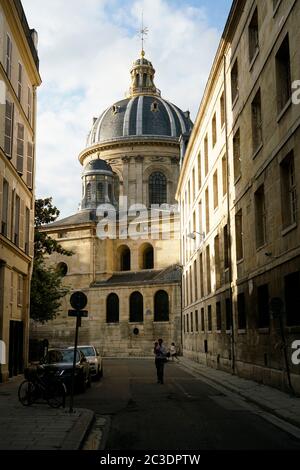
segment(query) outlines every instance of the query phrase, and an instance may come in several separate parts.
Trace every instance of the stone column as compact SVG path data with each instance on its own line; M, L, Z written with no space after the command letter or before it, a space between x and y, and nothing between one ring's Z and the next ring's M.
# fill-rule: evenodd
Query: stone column
M136 178L136 194L135 198L137 203L141 204L144 203L143 198L143 163L144 157L140 155L139 155L135 157Z

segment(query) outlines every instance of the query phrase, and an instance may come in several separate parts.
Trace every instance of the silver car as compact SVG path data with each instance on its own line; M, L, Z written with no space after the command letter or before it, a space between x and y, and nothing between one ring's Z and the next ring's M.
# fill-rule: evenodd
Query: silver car
M97 378L95 379L100 379L103 375L103 363L102 358L99 353L96 347L92 345L80 345L76 347L83 353L87 360L89 364L90 368L90 372L91 376ZM67 349L74 349L74 347L70 347Z

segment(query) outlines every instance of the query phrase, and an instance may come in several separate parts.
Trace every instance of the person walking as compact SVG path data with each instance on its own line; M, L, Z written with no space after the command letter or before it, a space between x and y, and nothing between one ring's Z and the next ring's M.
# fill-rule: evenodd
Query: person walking
M178 362L180 362L177 356L177 351L176 346L174 342L172 342L170 348L170 355L172 359L172 363L174 361L174 357L177 361Z
M163 384L164 382L164 365L167 359L169 352L168 354L163 344L163 340L160 338L157 343L156 341L154 347L155 360L155 364L157 372L157 383L159 384Z

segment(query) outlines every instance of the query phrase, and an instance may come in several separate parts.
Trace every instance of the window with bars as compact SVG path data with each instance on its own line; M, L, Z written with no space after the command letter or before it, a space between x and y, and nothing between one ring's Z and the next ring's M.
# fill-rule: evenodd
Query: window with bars
M210 294L211 292L211 270L210 253L210 248L209 244L206 248L206 269L207 287L207 294Z
M239 211L238 211L235 217L236 247L236 257L237 261L242 260L244 255L243 252L243 221L242 210L241 210Z
M22 174L23 174L24 159L24 125L20 123L18 123L17 130L17 171Z
M18 276L18 280L17 297L17 304L20 308L23 304L23 287L24 279L22 275L20 273Z
M8 182L4 179L3 178L2 195L2 214L1 229L1 233L5 236L7 236L8 232L8 204L9 186Z
M277 94L277 98L278 112L282 111L285 106L288 102L291 97L292 90L291 79L290 51L289 44L289 36L287 35L283 41L276 55L276 74Z
M216 209L217 208L219 204L218 187L218 170L216 170L213 176L213 199L214 209Z
M149 203L152 204L162 204L167 202L167 180L165 176L162 172L155 172L150 175L149 180Z
M220 98L220 107L221 123L221 127L222 129L225 123L225 99L224 92L223 92Z
M102 182L98 182L97 184L96 199L97 204L105 202L104 201L104 184Z
M260 89L259 89L256 94L254 100L253 100L251 105L252 113L252 132L253 154L257 151L262 144L263 140L262 124L262 120L261 97L261 93Z
M28 142L27 145L27 185L29 188L33 188L33 144L30 142Z
M29 208L26 207L25 214L25 246L24 248L27 255L29 254L29 249L30 231L30 212Z
M231 71L231 90L232 100L232 104L234 103L238 96L239 88L238 67L238 63L237 59L236 59Z
M212 309L211 305L208 305L208 331L211 332L212 330Z
M214 148L217 142L217 126L216 113L215 113L212 120L212 145Z
M222 159L222 179L223 195L224 197L227 193L227 159L225 154Z
M205 321L204 308L201 308L201 331L204 332L205 332Z
M297 203L296 180L295 175L294 154L292 150L285 158L281 164L281 189L282 211L282 217L283 227L285 228L297 222Z
M228 229L228 225L226 224L223 229L223 239L224 257L224 270L228 269L229 267L229 242Z
M258 14L258 9L256 8L253 14L252 18L250 22L248 31L249 41L249 58L250 64L259 50L259 35Z
M12 158L12 154L13 132L13 126L14 108L14 104L6 100L5 117L5 123L4 144L4 149L5 153L8 158Z
M20 226L20 198L17 194L16 196L15 203L15 209L14 232L14 244L18 246L19 244Z
M233 140L233 154L234 174L234 181L237 181L238 179L241 175L241 154L240 133L240 129L238 129L234 135Z
M265 244L266 240L266 220L265 203L265 199L264 184L255 192L254 198L255 204L255 211L256 243L256 247L259 248Z

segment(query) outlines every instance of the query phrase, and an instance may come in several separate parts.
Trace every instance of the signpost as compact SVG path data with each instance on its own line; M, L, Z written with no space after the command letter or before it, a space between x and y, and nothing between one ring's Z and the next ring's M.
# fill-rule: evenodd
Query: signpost
M87 295L80 291L76 291L71 295L70 299L70 303L74 310L68 310L68 316L76 317L76 321L75 340L74 349L73 364L71 380L71 386L70 403L69 412L71 413L73 412L74 394L75 370L76 368L76 362L78 339L78 332L81 325L81 317L88 317L88 310L83 310L87 304Z

